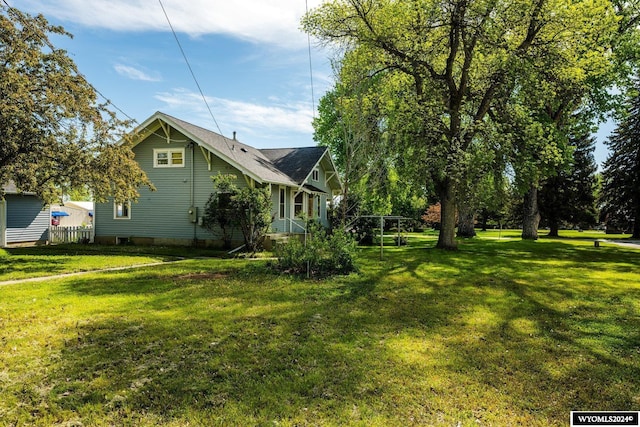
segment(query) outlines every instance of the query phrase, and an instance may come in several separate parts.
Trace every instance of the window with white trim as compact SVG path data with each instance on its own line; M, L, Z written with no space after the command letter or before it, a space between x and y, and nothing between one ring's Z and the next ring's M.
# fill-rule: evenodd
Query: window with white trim
M183 147L179 149L154 149L154 168L171 167L184 167L184 163L185 151Z
M128 202L114 202L114 219L131 219L131 206L130 202L126 201Z
M316 182L320 181L319 180L319 170L318 168L314 168L312 172L312 174L311 179Z

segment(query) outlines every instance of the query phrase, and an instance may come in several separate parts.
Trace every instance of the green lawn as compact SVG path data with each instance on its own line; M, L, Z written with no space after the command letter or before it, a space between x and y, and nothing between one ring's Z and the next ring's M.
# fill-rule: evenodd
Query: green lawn
M202 256L210 256L218 253L209 250L185 248L178 248L122 246L117 247L113 246L67 244L63 245L43 246L5 249L0 249L0 282L5 281L97 270L170 261L185 257Z
M593 237L527 242L491 231L477 239L461 241L459 252L434 251L435 235L409 236L410 247L386 248L381 262L379 247L360 249L359 274L324 280L305 280L267 272L266 261L195 259L157 267L0 287L0 424L7 425L257 425L525 425L529 426L568 425L570 410L638 410L640 406L640 251L605 243L594 249Z

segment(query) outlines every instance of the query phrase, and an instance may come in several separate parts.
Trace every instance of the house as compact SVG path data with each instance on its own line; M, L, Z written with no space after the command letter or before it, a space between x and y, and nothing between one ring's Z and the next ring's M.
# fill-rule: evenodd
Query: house
M68 201L61 205L51 205L52 216L53 218L58 217L57 224L51 224L65 227L91 226L93 223L93 217L94 203L87 201ZM60 213L60 215L56 215L56 213Z
M5 247L14 245L47 243L49 237L50 209L39 197L32 193L20 193L13 182L2 187L4 198L0 200L0 247Z
M342 185L328 150L323 147L268 149L261 150L242 143L234 137L230 138L157 111L136 129L133 150L135 158L156 188L154 192L145 187L139 189L140 197L136 202L113 200L108 203L97 203L95 207L95 242L109 244L129 242L143 244L208 245L220 244L219 238L201 226L204 208L214 188L211 177L218 174L234 174L237 178L235 184L240 187L251 186L268 187L271 193L273 222L270 231L272 235L304 233L305 225L303 217L314 218L328 226L328 206L336 195L341 193ZM239 235L233 239L240 243L243 238Z

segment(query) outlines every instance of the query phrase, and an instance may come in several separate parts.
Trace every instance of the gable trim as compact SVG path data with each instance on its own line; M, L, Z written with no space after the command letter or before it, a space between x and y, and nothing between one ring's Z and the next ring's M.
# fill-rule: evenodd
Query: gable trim
M134 147L154 133L157 129L162 128L165 133L168 142L187 142L187 140L174 140L170 139L170 130L166 125L175 129L183 134L190 140L196 143L200 148L210 152L224 161L228 163L253 180L261 184L264 182L254 173L241 165L231 157L226 154L214 149L177 123L170 117L160 112L156 112L135 130L136 136L133 145ZM229 142L229 139L221 135L220 136ZM156 120L158 124L156 126L152 126ZM230 147L231 155L233 157L233 151ZM205 155L205 158L211 158Z
M341 191L344 189L338 173L332 158L329 153L328 147L325 150L318 160L311 169L308 174L298 187L298 192L302 191L305 186L309 181L314 171L319 169L320 164L326 156L328 158L330 163L333 170L330 177L325 178L325 185L327 185L330 179L335 178L340 186Z

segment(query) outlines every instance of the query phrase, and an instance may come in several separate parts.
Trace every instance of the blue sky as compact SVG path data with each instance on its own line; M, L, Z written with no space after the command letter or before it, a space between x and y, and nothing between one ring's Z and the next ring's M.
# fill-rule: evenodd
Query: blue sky
M232 1L192 0L161 0L222 133L228 137L236 130L241 141L260 148L314 145L311 122L314 114L307 36L299 30L300 20L306 9L305 0L250 0ZM52 23L61 25L73 35L73 39L56 37L52 40L56 46L67 50L91 84L128 115L141 123L156 111L162 111L217 132L218 128L211 117L180 51L158 0L12 0L11 5L32 14L41 13ZM332 74L328 53L312 42L315 104L331 85ZM321 0L308 0L308 8L318 5Z
M313 103L307 36L299 30L300 20L307 6L311 8L320 4L321 0L241 0L230 1L195 0L161 0L164 6L222 133L228 137L237 130L239 140L255 147L265 148L315 145L311 122L319 99L331 86L333 78L328 51L321 49L312 39ZM53 40L56 46L66 49L78 65L79 69L96 88L129 116L141 122L158 110L218 132L177 45L158 0L13 0L9 4L33 14L42 13L53 23L61 25L74 35L73 39L57 37ZM608 152L602 143L615 125L610 122L603 125L597 136L596 160L601 164Z

